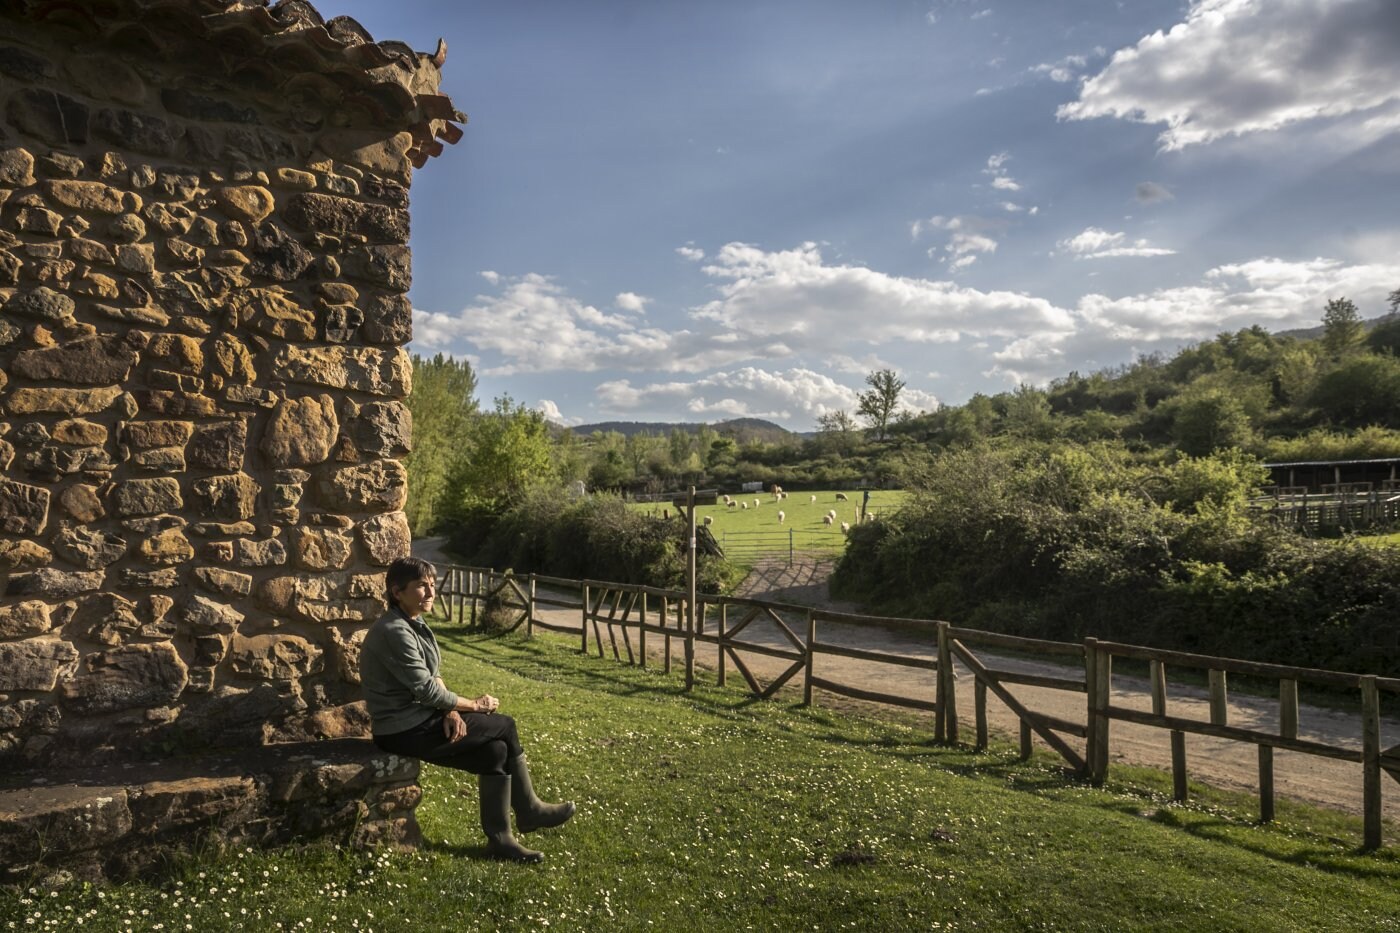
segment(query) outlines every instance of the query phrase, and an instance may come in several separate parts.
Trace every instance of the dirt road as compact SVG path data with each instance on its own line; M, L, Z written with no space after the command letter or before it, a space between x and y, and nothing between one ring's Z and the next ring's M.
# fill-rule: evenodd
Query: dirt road
M1276 792L1281 796L1361 814L1362 771L1359 764L1278 750L1274 762ZM789 566L783 561L757 567L741 587L738 595L785 603L819 606L841 612L858 612L860 607L833 602L826 593L830 562L808 559ZM1256 791L1258 778L1258 754L1255 745L1192 735L1187 736L1187 765L1192 779L1218 787ZM933 700L933 674L821 654L813 670L817 676L852 687ZM926 658L936 656L935 645L908 633L871 626L822 622L818 637L824 642ZM1169 734L1164 730L1114 721L1110 733L1110 761L1170 769ZM1299 738L1360 749L1360 715L1306 704L1300 707ZM1031 709L1070 721L1086 722L1085 694L1015 685L1010 691ZM1228 722L1243 728L1277 729L1277 702L1271 699L1237 694L1229 697ZM1071 678L1083 676L1082 667L977 651L987 665L999 669ZM1208 692L1202 687L1170 683L1167 714L1209 722ZM1143 678L1114 674L1112 705L1151 711L1150 686ZM958 706L964 741L971 740L974 693L972 673L960 665L956 667ZM1010 737L1019 734L1019 719L995 697L988 696L989 727ZM781 673L790 662L750 653L743 660L764 683ZM754 623L745 630L744 640L775 646L788 645L774 625ZM1384 815L1392 821L1400 821L1400 785L1383 775ZM1381 724L1382 748L1400 743L1400 721L1387 717ZM431 560L442 560L441 549L430 539L414 543L415 552ZM711 669L717 666L713 646L702 645L696 663ZM550 614L550 621L578 627L578 614L570 610ZM1066 740L1082 754L1083 741L1068 736Z

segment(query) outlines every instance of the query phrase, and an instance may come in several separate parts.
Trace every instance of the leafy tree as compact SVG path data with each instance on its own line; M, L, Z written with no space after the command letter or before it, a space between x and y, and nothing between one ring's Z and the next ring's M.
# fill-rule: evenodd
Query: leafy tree
M1400 314L1393 312L1371 330L1366 339L1367 346L1375 353L1388 353L1392 355L1400 355Z
M466 508L498 509L523 494L531 488L557 479L552 458L549 430L542 413L517 403L507 394L496 398L493 410L478 417L473 426L471 451L461 462L453 480L453 490L457 503Z
M1331 357L1335 359L1345 356L1359 345L1364 337L1365 331L1356 305L1349 298L1330 299L1326 304L1322 320L1324 329L1322 340L1324 348Z
M859 395L857 413L866 419L876 432L877 440L883 440L890 421L898 406L899 396L906 384L892 369L882 369L868 374L865 381L870 386L870 390Z
M429 534L441 522L449 505L451 478L458 471L459 463L471 450L473 421L477 414L476 377L469 362L452 358L439 353L429 361L415 354L411 359L413 370L413 390L406 402L413 421L415 441L412 450L404 459L408 475L408 497L405 511L414 535Z
M1311 398L1322 414L1335 423L1351 427L1361 427L1373 424L1389 427L1400 427L1400 359L1389 355L1364 354L1349 360L1319 379Z
M1234 395L1218 390L1210 390L1182 400L1176 404L1172 432L1173 438L1181 451L1194 456L1204 456L1221 449L1240 448L1249 444L1254 436L1249 418L1240 400Z

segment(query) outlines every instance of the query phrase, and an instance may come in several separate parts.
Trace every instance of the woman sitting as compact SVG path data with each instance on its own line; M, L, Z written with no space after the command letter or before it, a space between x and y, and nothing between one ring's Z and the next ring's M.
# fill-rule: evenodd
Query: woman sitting
M449 690L439 675L440 654L434 635L422 616L431 609L435 593L435 569L427 561L408 556L394 561L386 572L386 597L391 607L368 631L359 656L363 692L371 716L374 743L386 751L479 775L481 821L491 857L533 862L542 860L542 853L523 847L511 833L510 810L514 808L519 833L563 824L576 812L574 803L545 804L535 796L513 718L496 712L500 701L487 694L468 700Z

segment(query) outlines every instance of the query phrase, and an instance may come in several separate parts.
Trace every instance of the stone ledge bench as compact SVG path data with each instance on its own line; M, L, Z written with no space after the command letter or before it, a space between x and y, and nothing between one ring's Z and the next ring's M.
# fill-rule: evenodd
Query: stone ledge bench
M198 851L219 851L232 846L268 846L326 838L354 846L390 845L413 847L422 841L413 811L421 796L418 761L384 753L364 738L231 749L227 754L105 766L82 772L12 773L0 778L0 884L57 883L69 880L123 880L155 871L172 856Z

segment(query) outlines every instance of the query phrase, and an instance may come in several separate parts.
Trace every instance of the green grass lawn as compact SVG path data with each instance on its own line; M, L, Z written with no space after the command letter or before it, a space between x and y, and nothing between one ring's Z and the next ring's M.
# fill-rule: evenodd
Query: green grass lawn
M1358 535L1356 540L1364 544L1381 547L1393 547L1400 546L1400 532L1393 532L1388 534L1368 535Z
M755 702L736 690L702 686L686 695L680 679L577 653L574 640L546 635L531 640L443 634L445 678L470 693L490 691L519 719L537 787L544 795L576 799L580 812L570 824L526 837L547 856L537 867L483 860L473 777L430 767L424 773L425 799L418 812L428 844L417 853L362 853L321 846L275 853L239 852L183 864L167 879L98 890L80 886L0 894L0 929L181 930L489 930L500 929L607 930L1395 930L1400 929L1400 852L1394 844L1376 854L1358 854L1358 820L1283 803L1275 825L1256 825L1253 799L1198 789L1189 805L1171 804L1169 776L1115 766L1110 786L1098 790L1073 781L1047 755L1022 764L1004 743L983 754L931 745L929 722L799 708L788 698Z

